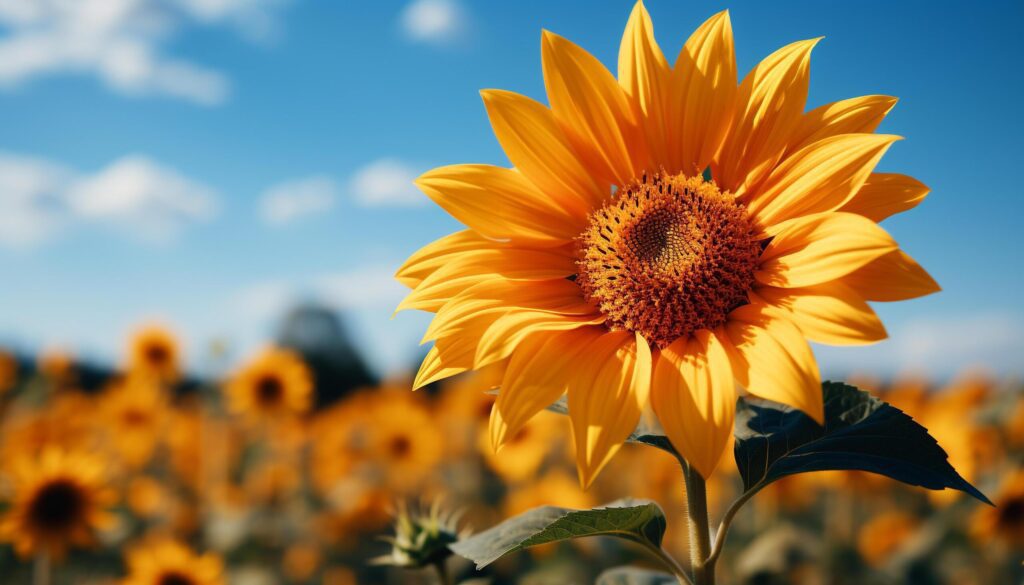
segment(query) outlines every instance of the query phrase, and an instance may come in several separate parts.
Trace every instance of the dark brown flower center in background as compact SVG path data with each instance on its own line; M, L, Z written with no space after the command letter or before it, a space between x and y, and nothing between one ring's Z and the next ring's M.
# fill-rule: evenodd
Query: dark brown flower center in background
M175 571L162 573L156 585L194 585L195 581L191 577Z
M256 385L256 391L259 402L265 405L274 405L278 403L282 400L284 393L284 387L282 382L279 377L272 375L267 375L260 378Z
M761 250L756 228L743 207L728 193L722 193L711 181L663 173L647 175L620 190L609 202L591 215L589 227L582 234L577 282L587 298L598 305L611 329L638 332L651 344L661 348L700 329L713 328L724 323L729 312L747 302Z
M154 366L165 366L170 360L171 353L165 345L157 343L153 343L146 346L145 354L147 361Z
M80 488L69 480L57 480L42 486L30 504L28 512L32 525L50 532L60 532L69 530L81 521L85 506L85 498Z
M389 449L392 455L396 458L401 458L407 456L410 452L412 448L412 443L410 438L404 435L400 435L391 439L389 445Z

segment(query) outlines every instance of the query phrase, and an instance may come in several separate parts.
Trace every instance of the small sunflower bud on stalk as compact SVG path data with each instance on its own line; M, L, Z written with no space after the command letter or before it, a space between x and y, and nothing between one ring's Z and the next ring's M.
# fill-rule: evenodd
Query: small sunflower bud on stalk
M435 567L443 583L447 582L446 560L452 553L448 547L465 535L458 532L457 526L461 511L450 512L442 510L441 500L435 500L428 511L410 510L405 503L400 503L395 516L395 536L382 538L393 546L390 553L374 559L370 563L413 569L431 566Z

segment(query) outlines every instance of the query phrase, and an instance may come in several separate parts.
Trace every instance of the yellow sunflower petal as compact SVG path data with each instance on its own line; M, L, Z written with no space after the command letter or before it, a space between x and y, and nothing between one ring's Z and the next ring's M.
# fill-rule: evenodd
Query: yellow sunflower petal
M676 164L676 170L692 174L702 172L710 163L725 139L734 110L737 91L737 74L730 17L727 9L711 17L691 35L677 58L674 68L673 100L676 107L681 107L679 133L671 161Z
M571 42L549 31L543 31L542 56L545 85L553 114L563 131L589 168L606 182L623 185L639 175L647 160L646 150L639 133L631 105L615 78L595 57Z
M838 281L803 288L782 288L768 287L758 290L757 294L769 304L782 309L787 317L792 320L808 339L816 342L835 345L860 345L874 343L887 337L887 333L879 318L872 309L856 291Z
M454 254L446 263L424 279L399 305L396 311L415 309L436 312L451 298L472 286L498 278L525 280L542 280L567 277L577 270L572 256L560 249L531 250L505 247L491 247Z
M754 186L769 173L784 153L790 137L800 122L808 93L810 52L820 38L793 43L780 49L765 59L750 72L739 87L736 102L735 117L730 131L724 142L717 164L713 166L713 176L717 184L740 195L745 188Z
M876 222L880 222L886 218L914 207L924 200L930 190L927 186L912 177L900 174L886 173L872 173L864 184L849 201L839 209L843 211L862 215Z
M690 338L680 339L661 351L655 364L651 392L651 403L666 433L676 450L706 479L713 473L732 434L735 413L736 395L729 357L719 339L710 331L703 329Z
M557 315L589 317L595 313L594 307L583 299L579 287L563 278L531 282L528 287L524 283L502 278L496 278L475 285L461 292L442 307L430 324L424 337L425 341L463 332L467 326L481 332L474 339L479 340L481 335L498 319L507 314L518 311L531 310Z
M544 193L566 209L572 209L585 214L610 194L610 183L601 183L585 168L573 151L550 109L532 99L512 92L500 90L483 90L481 94L495 134L510 162Z
M788 320L772 316L763 306L751 304L739 308L731 313L725 329L729 342L725 346L729 351L735 377L752 395L796 408L822 424L824 419L823 400L817 363L810 348L799 329Z
M434 346L427 353L414 379L413 388L418 389L435 382L471 370L476 345L460 338L454 337L436 341Z
M857 292L862 298L872 301L898 301L921 297L940 291L941 287L919 264L903 251L897 250L876 259L842 278L842 282Z
M471 251L484 247L489 247L500 245L483 237L471 230L464 230L441 238L422 248L410 256L396 272L395 279L410 288L415 288L428 276L446 264L453 258L466 251Z
M524 338L536 332L545 332L572 330L591 325L597 325L605 322L605 317L594 309L590 314L580 315L569 315L540 310L523 310L511 311L494 321L481 336L474 363L474 368L481 368L507 358L512 355Z
M459 221L488 238L546 246L561 245L573 239L586 224L586 215L575 215L555 206L552 199L544 195L517 170L485 165L464 164L436 168L419 177L415 183L422 191Z
M579 351L603 333L603 328L589 327L571 331L537 334L525 338L511 358L502 381L501 388L491 412L489 433L492 445L497 452L508 438L514 437L526 422L543 409L552 404L565 393L567 380L575 357Z
M793 154L771 172L758 191L749 198L749 210L760 223L771 231L771 226L788 219L837 209L849 200L865 182L875 166L894 141L899 140L897 136L870 134L844 134L823 139L808 146Z
M668 161L668 144L676 127L671 108L670 95L672 80L672 72L655 39L651 19L642 2L637 1L628 21L620 46L618 68L618 82L635 105L637 110L642 113L641 122L652 156L659 161Z
M821 106L802 116L800 123L791 137L787 151L793 153L810 144L831 136L856 133L873 133L898 100L894 97L881 95L870 95L838 101Z
M605 333L584 348L576 357L567 383L568 407L576 443L577 463L581 484L585 489L618 450L640 420L641 412L649 398L652 362L649 346L641 336L621 331Z
M790 220L779 226L779 230L762 254L761 268L754 274L758 281L767 285L789 288L810 286L838 279L864 266L870 262L898 248L896 242L877 224L859 215L835 212L818 214Z

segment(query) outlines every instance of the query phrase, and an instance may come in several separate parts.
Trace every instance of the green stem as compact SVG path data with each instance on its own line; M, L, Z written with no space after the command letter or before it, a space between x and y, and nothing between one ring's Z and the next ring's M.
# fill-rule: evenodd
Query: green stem
M649 551L663 563L677 579L681 585L695 585L686 572L678 563L675 559L660 548L646 541L638 541Z
M711 542L705 480L699 473L690 466L685 466L684 471L686 484L687 504L687 511L690 531L691 553L691 563L695 585L714 585L715 581L714 568L714 562L709 562L711 555Z
M33 569L33 585L51 585L52 581L52 564L49 555L44 552L40 552L35 557Z

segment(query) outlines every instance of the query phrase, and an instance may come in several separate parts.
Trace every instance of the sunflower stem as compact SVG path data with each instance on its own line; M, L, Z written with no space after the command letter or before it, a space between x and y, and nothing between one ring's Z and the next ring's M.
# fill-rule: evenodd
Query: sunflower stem
M51 585L52 581L52 565L49 554L41 552L35 556L33 568L33 585Z
M695 585L715 585L714 564L711 558L711 542L705 480L697 471L690 466L685 466L684 472L687 500L687 511L689 523L691 550L691 565Z
M451 585L452 583L444 558L436 560L432 565L437 574L440 585Z

